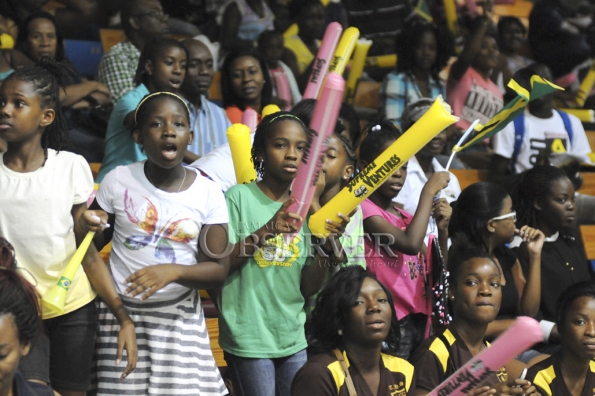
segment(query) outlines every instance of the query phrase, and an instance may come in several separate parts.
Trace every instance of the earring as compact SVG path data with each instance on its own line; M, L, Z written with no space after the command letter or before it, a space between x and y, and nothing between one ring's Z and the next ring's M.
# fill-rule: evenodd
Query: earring
M338 332L338 333L341 337L343 333L341 329L339 329Z
M453 300L456 298L453 296L451 296L450 299Z
M490 228L490 231L493 232L495 231L495 228Z

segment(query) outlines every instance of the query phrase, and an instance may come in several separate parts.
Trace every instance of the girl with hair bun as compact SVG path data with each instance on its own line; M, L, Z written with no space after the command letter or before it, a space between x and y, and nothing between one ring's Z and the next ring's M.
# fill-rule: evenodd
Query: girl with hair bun
M393 201L400 192L407 178L407 163L398 169L361 204L365 236L364 241L367 269L386 285L393 295L395 303L395 311L400 322L403 339L400 347L399 356L406 358L429 334L431 311L429 281L432 275L424 241L432 210L438 227L438 240L443 253L447 253L448 226L451 215L451 209L445 198L434 201L434 196L447 186L451 175L447 172L437 172L432 175L422 189L421 196L417 210L414 215L397 207ZM359 148L360 169L363 169L400 137L400 131L389 120L381 120L368 125L364 131L362 143Z

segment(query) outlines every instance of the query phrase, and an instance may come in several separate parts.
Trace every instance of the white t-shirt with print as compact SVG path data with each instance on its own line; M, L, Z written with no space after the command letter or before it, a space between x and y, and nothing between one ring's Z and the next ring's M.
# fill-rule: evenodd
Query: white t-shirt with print
M554 110L552 117L546 119L538 118L525 109L524 116L525 131L523 141L515 165L516 174L533 167L540 150L549 149L554 153L567 153L572 154L585 162L591 162L587 155L591 150L585 131L579 119L573 115L568 114L572 128L573 140L571 144L561 116ZM512 121L501 131L493 137L494 153L511 160L514 150L515 134L515 127Z
M73 228L72 206L85 203L93 190L93 180L90 167L82 156L65 151L57 152L48 148L46 163L34 172L24 173L15 172L5 166L0 152L0 235L7 239L14 247L20 274L33 284L38 292L42 296L57 283L77 248ZM81 266L73 278L66 298L65 312L69 313L87 304L95 298L95 294ZM45 320L59 315L43 306L43 317Z
M150 265L174 263L184 265L196 264L198 256L198 239L202 226L206 224L228 224L228 214L224 196L218 185L198 174L195 181L187 190L177 193L170 193L155 188L147 179L144 172L145 161L118 167L108 173L102 182L96 197L98 204L108 213L115 214L115 224L110 263L111 270L118 292L123 295L127 287L125 279L137 271ZM176 283L170 283L150 297L148 301L161 300L170 300L186 292L187 288Z
M402 205L404 210L414 215L420 200L422 190L428 180L416 157L414 156L409 159L407 167L407 176L404 184L400 192L392 201ZM449 204L457 199L461 192L460 185L457 178L454 174L450 173L450 180L448 186L439 193L440 198L446 198ZM438 231L435 225L435 221L430 219L424 240L427 245L430 233L432 233L437 236ZM433 158L432 165L434 172L442 172L446 169L440 164L436 158Z

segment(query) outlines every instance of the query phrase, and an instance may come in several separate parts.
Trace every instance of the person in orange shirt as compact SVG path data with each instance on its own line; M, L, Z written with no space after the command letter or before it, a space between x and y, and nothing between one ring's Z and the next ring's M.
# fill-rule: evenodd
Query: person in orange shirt
M229 53L224 62L221 73L221 88L223 99L223 106L231 123L240 123L242 114L248 108L254 109L259 115L258 121L260 122L260 114L265 105L272 104L272 83L269 71L263 56L253 50L243 49Z

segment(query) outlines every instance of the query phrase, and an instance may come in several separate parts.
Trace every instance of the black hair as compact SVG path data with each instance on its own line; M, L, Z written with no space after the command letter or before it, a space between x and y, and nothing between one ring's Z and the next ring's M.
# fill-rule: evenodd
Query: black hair
M365 126L362 135L362 141L358 149L358 157L359 161L363 160L370 163L380 154L383 147L387 142L397 140L401 135L400 131L391 121L384 119L380 119L371 122Z
M16 271L16 264L14 250L11 244L5 239L0 236L0 317L7 315L12 315L18 334L19 342L23 345L31 342L41 329L41 321L39 301L35 288L20 275Z
M590 280L571 285L565 290L563 292L558 299L557 303L556 318L556 323L559 333L563 334L565 330L565 320L570 307L575 300L582 297L589 297L595 300L595 283Z
M561 178L567 178L566 173L562 169L549 165L536 166L524 172L519 175L519 181L516 189L513 194L513 198L514 206L519 224L527 225L531 227L536 228L538 224L538 219L541 213L534 206L534 202L545 199L548 195L552 186Z
M320 0L292 0L289 4L289 9L290 15L295 22L300 16L303 10L309 7L316 6L322 6L324 9L324 6Z
M501 275L499 266L495 262L491 254L481 247L475 244L470 240L468 235L463 234L459 234L452 239L453 243L449 249L448 256L448 262L449 282L450 286L456 289L458 284L462 265L469 260L475 258L480 258L487 259L495 265Z
M252 149L252 160L258 175L262 178L265 172L264 169L263 161L266 150L266 144L270 134L270 127L280 121L287 120L292 120L301 124L306 134L308 129L304 124L302 120L292 113L285 111L280 111L268 115L261 120L256 129Z
M142 3L142 0L130 0L121 2L120 10L121 18L121 24L122 28L125 32L129 32L133 29L130 23L129 19L135 16L138 11L139 3Z
M291 113L295 115L302 120L305 125L310 125L313 115L316 104L316 99L304 99L299 102L291 109ZM335 123L334 133L339 134L346 130L345 126L339 122Z
M343 147L346 154L348 164L350 164L355 165L357 161L357 156L355 150L355 149L349 139L348 139L343 135L339 133L335 132L334 135L341 143Z
M261 106L263 107L272 103L272 82L268 66L262 54L252 49L243 48L231 52L226 56L222 66L221 75L222 106L225 108L232 106L237 106L240 110L244 111L246 107L241 98L234 92L231 81L231 67L236 59L249 56L255 58L259 63L263 76L264 84L261 95ZM263 109L254 109L255 111L259 112Z
M433 100L429 98L422 98L410 104L406 107L401 115L401 126L404 132L406 131L426 113L429 108L433 104ZM423 108L427 108L426 110L422 112Z
M57 62L61 62L65 60L64 39L53 15L44 11L37 11L37 12L30 14L23 22L19 30L19 33L17 38L16 47L30 57L28 51L27 43L30 33L30 23L35 20L40 19L45 19L50 21L54 27L56 34L56 39L57 41L55 57L54 57Z
M167 92L160 92L156 93L147 95L140 101L138 106L135 111L135 124L133 129L138 129L144 121L144 120L150 116L149 111L151 107L148 105L159 99L168 99L176 101L180 103L182 108L184 109L184 113L187 119L188 123L190 123L190 116L189 109L187 105L180 96L171 94Z
M147 42L142 49L141 53L133 81L136 86L140 85L141 83L147 85L151 77L147 73L145 68L147 61L151 61L155 66L159 57L167 50L171 48L178 48L186 54L186 58L188 59L188 52L184 45L179 41L171 38L163 37L159 37Z
M264 47L270 39L275 38L273 37L278 37L284 40L282 33L278 31L274 30L265 30L259 35L257 40L258 46L259 49Z
M453 211L449 225L449 235L454 238L459 234L465 235L473 245L488 251L487 241L485 240L486 228L488 221L499 215L503 207L504 201L509 194L503 187L497 184L489 182L479 182L471 185L463 190L456 201L451 204ZM449 257L449 269L450 267L450 255Z
M41 145L44 150L50 148L58 151L70 148L71 146L68 133L68 128L60 106L60 89L65 89L64 79L75 75L74 70L68 65L63 63L59 63L48 57L43 57L39 63L35 65L18 68L2 82L5 83L12 80L19 80L31 84L35 92L40 98L40 104L42 109L50 109L54 110L55 116L53 122L47 126L45 128L41 138Z
M329 281L317 297L316 304L312 314L312 334L317 343L324 349L329 351L342 346L342 336L337 333L347 325L351 310L360 293L364 280L368 278L375 280L386 293L388 302L391 308L391 324L389 332L384 344L387 353L396 354L399 347L400 335L400 330L394 307L394 302L390 291L370 273L360 266L352 265L340 269Z
M351 144L355 147L359 145L362 133L360 123L360 119L355 110L354 107L346 103L342 103L339 112L339 118L343 119L349 123L350 129L348 132L350 136L351 140Z
M431 74L434 79L438 80L440 71L446 67L451 56L454 52L452 39L450 34L446 31L434 24L423 20L416 19L412 19L401 31L395 42L395 49L398 58L397 67L397 71L402 72L412 72L414 68L414 52L420 40L424 33L429 32L435 35L437 45L436 50L436 59L431 69Z
M527 34L527 29L519 18L512 16L503 16L499 18L497 26L498 34L501 38L502 33L504 29L507 25L516 24L521 27L523 35Z

